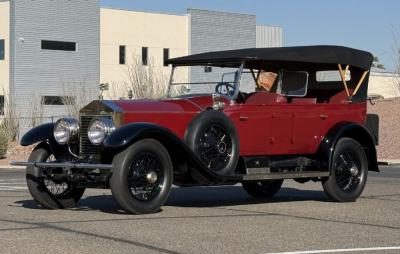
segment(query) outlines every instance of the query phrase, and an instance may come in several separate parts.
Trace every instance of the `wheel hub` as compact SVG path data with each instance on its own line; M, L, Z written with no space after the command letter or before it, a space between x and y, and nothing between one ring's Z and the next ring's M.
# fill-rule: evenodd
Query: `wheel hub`
M220 142L218 145L218 149L219 153L223 153L222 154L226 152L226 148L227 148L226 144L224 142Z
M153 184L157 182L158 178L158 176L156 172L154 171L152 171L146 174L146 180L151 184Z
M358 176L359 170L358 171L357 167L354 166L350 168L351 175L354 177Z

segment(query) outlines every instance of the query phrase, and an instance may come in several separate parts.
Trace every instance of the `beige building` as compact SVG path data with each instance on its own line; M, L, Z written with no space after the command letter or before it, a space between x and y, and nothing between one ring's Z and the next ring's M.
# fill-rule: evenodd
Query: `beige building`
M397 83L400 82L400 75L389 72L385 72L381 70L380 71L376 70L373 69L370 75L369 84L368 94L371 95L380 95L387 99L398 97L400 97L400 85Z
M0 104L4 105L5 102L5 96L3 95L8 95L9 93L9 51L8 47L7 42L9 42L10 28L10 2L0 2ZM4 113L4 106L0 110L0 114L3 115Z
M150 67L152 73L161 79L160 82L167 82L171 68L163 64L165 59L182 56L189 54L189 21L187 15L178 15L154 13L115 9L101 8L100 13L101 16L100 21L100 81L103 83L108 83L110 87L110 91L105 94L106 97L127 97L127 92L132 81L129 74L133 72L147 72ZM187 78L187 73L181 73L182 78Z

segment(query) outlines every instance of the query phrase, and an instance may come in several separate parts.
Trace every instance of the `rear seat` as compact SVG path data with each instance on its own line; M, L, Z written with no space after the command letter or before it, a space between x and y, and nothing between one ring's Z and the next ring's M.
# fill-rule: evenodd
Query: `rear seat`
M317 102L317 98L293 98L291 103L294 104L301 105L316 104Z

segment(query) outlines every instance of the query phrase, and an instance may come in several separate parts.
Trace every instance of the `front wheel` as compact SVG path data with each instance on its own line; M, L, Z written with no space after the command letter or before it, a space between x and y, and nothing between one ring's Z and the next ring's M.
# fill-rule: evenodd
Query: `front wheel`
M43 207L49 209L61 209L74 207L80 199L85 191L84 187L75 186L74 184L51 179L47 174L37 174L41 170L33 166L28 166L26 169L26 178L29 191L34 200L39 203ZM41 143L33 150L29 158L29 162L54 162L56 159L48 144L44 143ZM63 169L51 169L54 171L59 171Z
M123 209L129 213L138 214L145 214L157 212L166 201L168 197L172 185L173 171L172 163L168 152L163 145L153 139L144 139L133 144L114 157L113 164L114 169L110 181L110 185L113 196L117 202Z
M329 178L322 182L323 187L327 195L334 200L340 202L351 202L356 201L361 194L366 184L368 171L368 162L363 147L356 141L350 138L341 138L338 142L335 148L331 168L331 175Z

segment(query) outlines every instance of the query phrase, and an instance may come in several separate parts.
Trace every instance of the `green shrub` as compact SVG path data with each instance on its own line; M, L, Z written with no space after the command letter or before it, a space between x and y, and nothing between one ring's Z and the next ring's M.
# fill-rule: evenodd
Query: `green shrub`
M6 131L4 131L1 127L0 130L0 158L4 158L6 156L8 147L8 137Z

